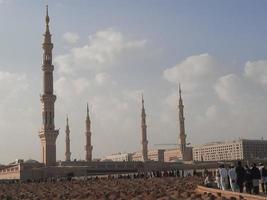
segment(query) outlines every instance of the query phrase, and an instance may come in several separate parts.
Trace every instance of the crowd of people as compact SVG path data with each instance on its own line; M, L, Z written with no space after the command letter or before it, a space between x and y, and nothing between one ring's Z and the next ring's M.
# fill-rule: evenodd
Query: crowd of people
M218 188L224 190L230 189L234 192L238 192L243 193L244 188L247 193L252 194L258 195L260 192L260 188L263 194L267 194L267 170L263 164L261 162L258 166L254 163L250 165L250 168L248 165L242 166L242 162L238 161L236 166L232 165L230 165L228 169L224 164L221 164L216 172L215 183L216 183ZM206 186L211 187L212 187L212 183L210 174L207 174L206 178L204 182Z

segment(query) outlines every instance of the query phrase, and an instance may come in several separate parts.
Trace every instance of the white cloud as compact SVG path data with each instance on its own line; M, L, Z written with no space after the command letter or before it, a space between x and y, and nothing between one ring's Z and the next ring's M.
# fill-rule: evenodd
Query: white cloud
M12 98L16 98L18 94L22 91L27 89L29 86L26 80L26 76L22 74L23 75L8 72L0 71L0 94L2 94L3 95L0 101L4 101L9 99Z
M70 79L72 78L61 76L55 83L55 88L56 92L60 97L65 98L72 98L74 94L76 95L80 95L90 86L90 82L86 79L84 78Z
M232 104L237 103L240 99L241 101L239 92L241 87L242 87L242 82L238 76L234 74L228 74L228 75L220 77L214 87L217 94L220 99L228 103Z
M80 38L78 34L70 32L67 32L63 34L63 38L67 43L71 44L75 44L79 39Z
M79 78L75 80L74 79L74 84L76 93L79 94L80 94L86 90L90 84L88 80L84 78Z
M175 83L174 88L165 99L164 105L168 105L170 109L165 109L162 114L162 118L166 120L168 115L173 117L169 119L169 124L176 123L176 119L172 112L177 108L177 82L180 81L182 85L185 108L186 128L190 142L197 144L211 141L228 139L235 139L239 137L248 138L260 138L265 132L265 123L267 119L266 113L267 109L265 105L267 100L266 90L260 86L266 84L267 69L266 61L261 60L252 62L248 61L239 73L233 73L223 74L221 68L227 68L215 58L207 54L190 56L179 64L164 71L163 76L171 83Z
M89 35L89 42L83 46L79 47L72 48L69 53L62 55L56 56L55 61L59 67L59 72L62 73L68 74L83 70L101 70L110 66L119 55L123 54L135 49L139 49L144 47L147 41L143 40L131 40L121 33L112 29L102 30L97 32L93 35Z
M205 82L203 83L212 82L217 78L220 73L221 68L219 63L215 58L208 54L199 54L201 55L197 55L191 56L185 59L185 60L178 64L173 67L166 69L163 74L164 78L173 83L179 84L177 83L180 82L184 85L185 89L194 90L195 90L199 87L204 85L205 84L199 82L205 80Z
M98 85L104 85L110 81L111 79L111 78L110 74L103 72L101 73L99 73L95 75L95 80Z
M132 100L130 101L139 102L140 104L141 100L141 96L143 92L144 94L144 91L142 90L126 90L124 91L123 92L124 96L128 99L126 100Z
M39 106L38 93L34 96L32 93L33 89L33 85L31 80L24 74L13 73L6 71L0 71L0 125L1 129L0 138L1 136L0 145L0 152L8 152L8 154L1 154L1 160L8 161L6 160L14 159L18 157L18 155L21 157L33 155L35 156L32 150L36 143L38 139L37 135L39 126L39 121L36 116L39 111L36 107ZM24 149L27 153L27 155L19 155ZM13 151L15 145L16 147L16 151ZM15 142L17 141L25 141L23 142ZM36 101L32 100L36 98ZM35 144L33 145L27 145L29 144ZM27 141L24 139L27 138Z
M245 76L250 79L254 81L262 84L265 85L267 84L267 61L265 60L258 60L260 61L256 61L252 62L248 61L245 66Z

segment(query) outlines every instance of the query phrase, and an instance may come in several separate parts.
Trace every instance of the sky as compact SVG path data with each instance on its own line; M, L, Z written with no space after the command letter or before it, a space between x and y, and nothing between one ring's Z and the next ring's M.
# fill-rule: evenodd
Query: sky
M42 91L42 51L41 47L45 25L45 5L49 4L50 26L53 42L54 85L57 98L55 105L55 126L61 130L57 140L57 160L64 160L66 115L68 114L70 123L72 159L85 159L85 127L86 103L89 103L92 128L93 157L98 158L117 152L134 152L141 149L141 93L144 93L147 118L149 149L162 148L171 148L175 146L154 146L159 143L178 143L179 132L177 86L181 82L185 111L185 125L188 142L194 146L213 141L222 141L242 138L255 139L266 138L267 103L267 37L266 14L267 0L227 0L223 1L211 0L196 1L192 0L138 0L134 1L126 0L87 0L0 0L0 139L0 163L8 163L18 158L40 160L40 140L37 133L41 127L41 108L40 95Z

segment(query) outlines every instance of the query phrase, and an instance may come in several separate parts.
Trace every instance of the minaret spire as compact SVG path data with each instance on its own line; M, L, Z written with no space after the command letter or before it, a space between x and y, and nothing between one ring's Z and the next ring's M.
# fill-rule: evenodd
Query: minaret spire
M146 116L144 105L144 101L143 94L142 92L142 101L141 118L141 122L142 138L142 142L141 140L142 146L142 152L143 160L144 162L148 161L148 146L147 133Z
M87 102L87 116L86 116L90 121L89 111L89 107Z
M179 103L178 107L179 111L179 119L180 135L180 139L179 137L180 141L179 143L180 145L180 149L182 156L183 161L185 159L186 143L186 137L185 130L184 119L185 121L184 114L184 107L182 97L182 95L181 86L179 82Z
M52 54L53 44L51 41L51 35L49 31L49 22L50 20L48 14L48 7L46 7L46 19L45 17L46 25L46 31L44 35L44 41L42 45L43 51L43 62L42 66L43 74L43 94L41 95L42 111L42 116L43 120L42 127L39 133L39 136L41 140L42 150L42 162L49 166L56 164L56 140L60 130L55 130L54 118L55 114L54 113L54 104L56 100L56 96L53 93L53 75L54 67L52 63Z
M86 152L85 160L89 162L93 161L92 160L92 152L93 146L91 144L91 123L89 113L89 107L87 102L87 108L86 123L86 133L85 131L86 139L86 144L85 148Z
M65 157L65 161L71 161L71 160L70 156L71 158L70 145L70 134L69 123L69 119L67 114L66 121L66 132L65 130L66 134L66 148Z
M48 5L46 5L46 24L48 27L50 20L48 12Z

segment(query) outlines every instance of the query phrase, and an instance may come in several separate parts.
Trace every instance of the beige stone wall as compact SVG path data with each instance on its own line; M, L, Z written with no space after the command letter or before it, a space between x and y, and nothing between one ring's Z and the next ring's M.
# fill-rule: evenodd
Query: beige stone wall
M182 159L182 154L179 148L174 148L176 149L166 149L164 153L164 162L174 162L180 160L182 160L183 158ZM192 156L193 158L192 151L192 147L186 147L185 150L184 155L184 161L192 161Z
M182 155L180 149L176 148L177 149L166 149L164 153L164 162L173 162L179 160L183 159L182 158Z
M0 170L0 180L4 180L17 179L17 180L20 179L20 169L19 165L14 165L16 166L11 166Z
M164 150L162 149L156 149L152 150L149 150L148 153L148 160L155 161L162 161L163 163L164 159ZM142 153L140 152L136 152L134 153L133 153L132 157L132 161L143 161Z

